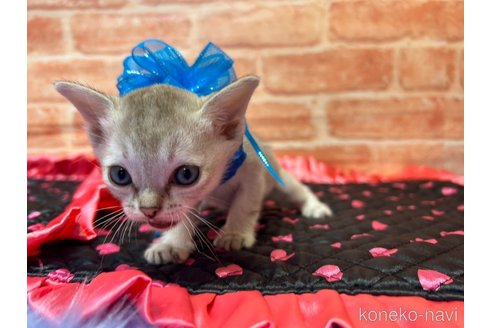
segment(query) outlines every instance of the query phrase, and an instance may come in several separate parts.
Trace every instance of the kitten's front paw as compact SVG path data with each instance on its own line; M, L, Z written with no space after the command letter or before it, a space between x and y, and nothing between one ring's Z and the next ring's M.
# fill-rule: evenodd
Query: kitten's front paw
M309 198L303 206L301 210L302 211L302 215L308 218L313 218L317 219L325 217L330 217L334 214L333 213L329 206L321 202L316 198Z
M187 246L177 246L169 243L161 242L152 245L145 251L144 256L148 263L155 264L178 263L184 262L194 250L194 246L191 245Z
M254 244L256 240L254 233L242 233L244 234L224 232L217 237L214 242L215 246L225 249L227 251L234 250L238 250L242 248L251 248Z

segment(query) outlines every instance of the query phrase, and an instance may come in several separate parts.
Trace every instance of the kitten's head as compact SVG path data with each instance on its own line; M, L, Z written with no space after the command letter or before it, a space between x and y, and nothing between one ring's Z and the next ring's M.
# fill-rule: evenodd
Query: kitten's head
M256 76L245 76L216 93L205 97L200 97L190 92L167 85L160 84L136 90L120 98L107 95L88 87L72 82L57 82L54 87L76 107L84 119L91 144L102 168L103 179L113 195L121 201L126 214L131 220L148 223L157 228L166 229L183 219L185 215L219 185L233 155L242 143L245 125L245 112L251 97L259 82Z

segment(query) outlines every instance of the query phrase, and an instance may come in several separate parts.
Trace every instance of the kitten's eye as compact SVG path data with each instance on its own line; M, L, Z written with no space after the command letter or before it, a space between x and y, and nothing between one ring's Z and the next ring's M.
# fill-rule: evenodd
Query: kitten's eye
M127 170L120 166L111 166L109 170L109 174L111 181L117 185L121 186L125 186L131 184L132 180L130 175Z
M177 168L174 174L174 180L173 182L178 185L190 185L197 181L200 173L199 167L192 165L184 165Z

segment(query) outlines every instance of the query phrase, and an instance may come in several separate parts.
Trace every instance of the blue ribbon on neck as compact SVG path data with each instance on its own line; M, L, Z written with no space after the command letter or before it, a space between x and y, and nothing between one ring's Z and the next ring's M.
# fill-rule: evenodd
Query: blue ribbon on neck
M200 96L206 96L223 88L237 79L233 66L234 61L223 51L211 42L203 49L192 66L188 64L181 54L173 47L162 41L154 39L148 39L134 47L130 56L126 57L123 63L124 70L117 80L117 87L121 97L134 90L156 84L166 84L190 91ZM245 136L251 144L257 155L265 167L280 185L284 186L284 182L273 168L246 125L245 130ZM242 143L228 165L221 183L224 183L233 177L246 158Z

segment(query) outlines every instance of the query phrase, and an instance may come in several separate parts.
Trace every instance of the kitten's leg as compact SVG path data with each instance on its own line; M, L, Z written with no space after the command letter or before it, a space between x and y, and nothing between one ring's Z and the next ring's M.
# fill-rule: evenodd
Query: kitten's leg
M194 231L192 226L187 221L183 220L170 230L163 232L163 234L160 238L159 242L150 245L144 254L145 259L152 264L164 264L173 262L178 263L184 262L195 249L195 246L193 241Z
M332 211L329 206L318 199L309 188L300 182L288 172L281 168L280 170L280 174L285 184L285 187L277 187L282 192L293 202L300 207L303 216L310 218L320 218L333 215Z
M264 181L250 181L240 187L235 196L229 209L225 225L222 229L222 232L215 240L213 244L226 250L238 250L242 248L249 248L253 246L256 240L255 235L255 226L259 217L265 190Z

